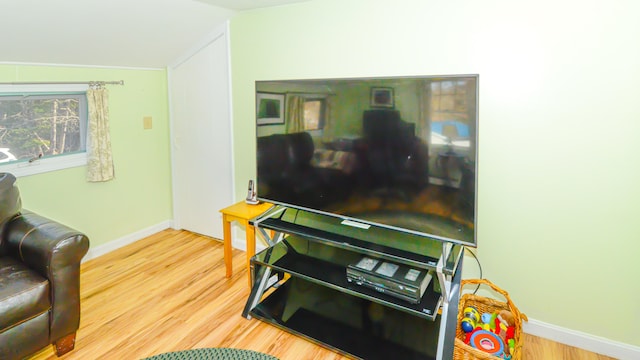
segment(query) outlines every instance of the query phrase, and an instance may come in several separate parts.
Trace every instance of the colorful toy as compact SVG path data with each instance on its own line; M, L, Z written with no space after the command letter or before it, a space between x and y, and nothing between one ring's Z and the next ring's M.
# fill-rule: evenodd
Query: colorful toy
M497 357L507 360L511 360L515 347L515 319L511 312L504 310L497 313L483 313L481 316L475 307L469 306L464 309L464 317L461 321L461 328L466 333L464 342L473 347Z
M503 324L504 322L506 326L514 326L515 324L515 318L511 312L506 310L501 310L497 316Z
M482 322L485 324L490 324L492 316L492 314L488 313L483 313L481 317Z
M491 330L493 330L495 333L496 331L496 326L499 330L499 326L497 322L496 323L498 314L494 312L494 313L491 314L490 320L489 322Z
M503 324L505 323L500 323L499 325L500 329L500 333L503 333L504 331L505 335L508 328L507 325Z
M502 339L497 335L489 331L482 330L476 330L472 335L470 339L470 346L490 354L497 357L501 357L504 353L504 343Z
M461 322L461 328L465 333L469 333L473 331L476 327L480 318L478 310L474 307L470 306L465 308L463 312L464 316Z
M500 335L500 331L502 323L501 323L500 319L496 317L493 322L494 324L493 331L495 334Z
M474 332L469 332L465 334L465 338L464 343L468 345L469 345L471 337L473 333Z

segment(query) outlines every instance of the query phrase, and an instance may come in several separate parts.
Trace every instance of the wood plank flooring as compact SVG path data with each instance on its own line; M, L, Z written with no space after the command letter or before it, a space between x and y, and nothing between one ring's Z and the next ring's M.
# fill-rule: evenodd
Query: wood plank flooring
M160 353L193 348L212 347L229 347L249 349L270 354L282 360L318 359L337 360L347 358L255 319L248 320L240 316L249 293L246 278L245 253L237 250L233 252L234 275L229 279L225 278L222 242L185 231L166 230L83 264L81 274L81 324L78 332L75 350L64 356L64 360L121 359L140 359ZM523 359L571 359L604 360L610 358L527 335ZM51 346L32 356L30 360L57 359Z

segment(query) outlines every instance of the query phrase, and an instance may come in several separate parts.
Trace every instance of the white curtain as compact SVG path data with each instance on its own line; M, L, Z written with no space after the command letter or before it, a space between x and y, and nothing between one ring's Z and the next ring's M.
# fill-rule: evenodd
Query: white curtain
M87 181L92 182L100 182L112 180L114 177L114 170L111 147L109 128L108 91L103 84L91 84L87 94L89 116L87 150L88 159L87 164Z
M286 133L293 133L300 132L304 131L304 97L293 95L289 95L286 102L287 103L286 120Z

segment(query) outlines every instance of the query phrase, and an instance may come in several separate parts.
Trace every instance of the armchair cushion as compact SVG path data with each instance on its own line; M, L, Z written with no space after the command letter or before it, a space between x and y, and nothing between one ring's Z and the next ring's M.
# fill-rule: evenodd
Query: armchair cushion
M21 322L26 319L30 319L47 312L50 308L49 293L49 281L30 269L20 262L10 257L0 257L0 291L0 312L2 315L0 318L0 332Z

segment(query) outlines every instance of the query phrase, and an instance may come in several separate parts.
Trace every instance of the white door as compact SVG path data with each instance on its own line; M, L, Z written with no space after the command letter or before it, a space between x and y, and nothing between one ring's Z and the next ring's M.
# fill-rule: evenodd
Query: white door
M184 61L169 69L169 77L172 131L172 146L174 217L175 227L222 239L223 235L221 217L219 210L231 204L233 197L233 188L229 72L228 59L227 34L226 30L208 44Z

